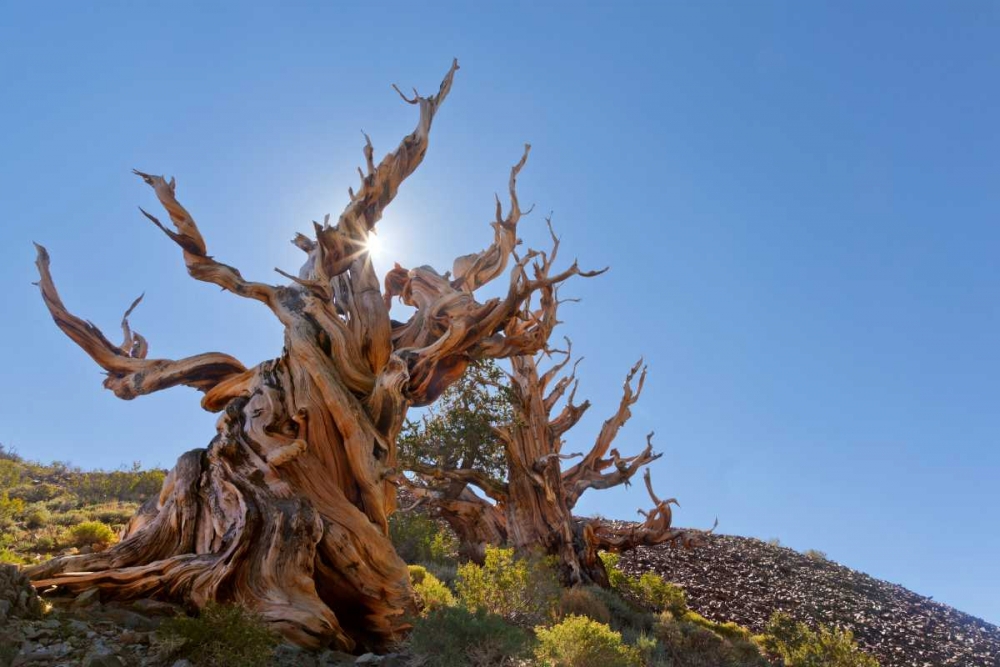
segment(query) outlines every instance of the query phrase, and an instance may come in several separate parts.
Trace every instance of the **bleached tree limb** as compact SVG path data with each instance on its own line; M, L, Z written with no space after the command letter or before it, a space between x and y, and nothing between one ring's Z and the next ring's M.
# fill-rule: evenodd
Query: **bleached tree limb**
M583 460L563 474L566 484L573 485L580 479L600 471L612 464L612 460L604 458L608 451L618 432L631 416L630 408L638 401L644 385L647 369L641 359L630 369L623 386L623 394L616 412L604 422L593 447ZM639 375L637 385L633 388L632 384L637 374Z
M189 386L202 391L209 391L223 381L244 372L246 368L237 360L229 355L218 353L201 354L177 360L161 359L145 359L149 346L144 338L132 332L128 324L128 316L139 302L138 298L127 311L122 323L124 338L121 347L112 344L96 326L74 315L66 309L58 293L50 272L50 259L47 251L43 246L36 244L37 255L36 262L40 277L38 284L44 302L58 327L108 373L103 385L120 398L127 399L179 385Z
M506 502L508 492L507 485L502 482L493 479L481 471L469 469L453 469L437 468L414 462L409 467L411 471L416 473L426 480L444 480L458 482L463 485L472 484L482 491L486 496L498 502Z
M176 182L173 178L169 182L163 177L132 170L153 189L161 204L168 213L176 231L172 231L160 222L157 218L140 207L140 211L182 249L185 263L189 274L198 280L215 284L230 292L269 304L274 300L275 288L266 284L246 281L237 269L219 262L207 254L207 247L199 229L191 215L175 198Z

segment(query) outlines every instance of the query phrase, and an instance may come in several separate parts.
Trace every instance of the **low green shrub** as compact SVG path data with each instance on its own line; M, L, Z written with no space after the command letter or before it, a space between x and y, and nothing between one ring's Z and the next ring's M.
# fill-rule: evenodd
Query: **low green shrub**
M770 664L761 653L757 645L748 639L728 637L718 632L718 626L702 618L703 623L677 620L667 611L661 615L653 633L658 640L657 653L665 663L675 667L768 667ZM745 635L749 636L749 632L744 630ZM701 617L689 612L694 617Z
M7 563L19 565L25 564L28 562L25 558L8 548L0 548L0 563Z
M618 567L619 554L602 551L599 555L605 567L611 588L620 594L655 612L668 611L677 618L687 612L686 597L683 588L670 583L656 573L647 572L636 578L627 575Z
M42 553L49 553L57 550L59 545L56 539L50 535L43 535L36 538L34 542L33 549Z
M88 546L95 550L103 550L118 540L110 527L98 521L85 521L67 529L63 539L67 545L81 548Z
M278 640L259 616L238 605L210 603L195 617L180 616L164 620L158 630L158 634L167 647L173 647L171 658L186 658L199 667L228 667L235 664L244 667L263 667L269 664Z
M18 461L5 458L0 458L0 490L8 490L19 484L23 475L23 468Z
M559 615L561 619L571 615L584 616L600 623L608 624L611 619L611 614L607 606L598 596L595 592L596 587L576 586L563 591L559 600Z
M450 588L453 589L454 585L457 580L458 563L454 561L441 563L442 562L429 562L425 561L417 564L424 567L430 573Z
M600 551L599 556L606 570L611 588L621 592L628 588L629 578L618 566L620 558L620 554L604 551Z
M646 572L637 579L630 578L628 587L642 605L656 612L668 611L676 617L682 617L687 611L686 596L683 589L666 581L660 576L651 572Z
M625 644L620 633L613 630L607 625L582 616L570 616L558 624L548 628L544 627L535 628L538 643L535 654L537 660L543 667L639 667L641 663L640 651L636 648Z
M806 623L797 622L787 614L775 613L771 618L760 641L761 645L768 654L782 659L787 667L878 667L878 662L872 657L862 652L856 644L850 631L820 626L818 630L812 630Z
M531 652L531 636L521 628L506 623L501 617L487 613L482 609L473 611L460 607L442 607L416 621L410 637L411 652L423 660L422 664L428 667L497 667L511 664Z
M427 571L425 567L417 565L409 565L410 580L422 609L421 614L425 616L435 610L444 607L455 606L456 600L450 589L436 577Z
M49 523L51 519L51 514L47 509L39 505L37 506L29 507L25 512L23 516L23 521L26 528L33 529L37 529L43 527Z
M11 498L5 490L0 496L0 529L8 528L14 525L15 518L23 513L25 509L25 502L19 498Z
M136 512L133 507L122 505L106 505L97 507L89 511L88 518L110 525L123 525L128 523Z
M11 497L19 498L27 502L42 502L51 500L63 494L64 490L57 485L49 483L41 482L36 484L24 484L11 488L9 492Z
M458 546L457 541L453 535L428 516L414 512L397 512L391 516L389 521L390 537L400 557L408 563L443 563L453 558Z
M638 653L642 665L650 665L656 661L659 656L659 643L656 638L645 633L640 633L634 640L628 643L634 646Z
M470 609L481 609L515 623L530 626L548 622L555 617L561 589L557 576L550 562L543 559L516 558L513 549L487 546L483 566L470 562L460 566L455 587L461 604Z
M88 520L87 516L84 512L77 510L72 510L53 514L52 518L53 522L61 526L73 526Z
M614 629L623 632L630 631L637 635L650 631L656 623L656 616L623 597L615 591L595 588L591 590L598 600L602 602L609 610L611 618L609 625Z

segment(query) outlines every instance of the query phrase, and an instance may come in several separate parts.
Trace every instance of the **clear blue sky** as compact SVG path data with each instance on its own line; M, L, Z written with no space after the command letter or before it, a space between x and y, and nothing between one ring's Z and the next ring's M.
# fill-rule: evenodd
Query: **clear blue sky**
M212 436L214 417L198 409L199 394L183 388L125 403L102 389L97 367L53 326L35 289L32 239L48 245L55 277L68 306L114 334L123 309L143 290L147 298L132 320L157 355L174 356L220 349L252 364L281 352L281 331L265 309L187 278L178 251L135 208L156 205L131 168L174 175L214 254L256 279L279 280L271 268L297 269L301 257L287 240L326 212L339 213L361 162L362 128L382 155L412 127L415 113L388 86L433 91L454 55L462 61L452 94L436 121L428 159L402 191L380 228L387 261L439 266L488 242L493 199L526 140L535 146L521 180L522 199L554 213L567 257L613 268L607 275L566 288L584 302L564 308L564 329L584 357L581 392L596 404L573 438L584 448L617 400L622 375L641 353L651 365L647 390L619 444L636 450L652 428L665 455L653 468L658 489L681 499L680 524L707 527L717 515L722 531L824 550L834 559L1000 623L999 534L1000 418L1000 229L1000 7L995 3L682 3L624 8L518 4L415 11L416 4L317 3L290 9L244 3L170 4L5 2L0 5L0 298L4 380L0 385L0 440L29 457L111 468L134 460L165 466ZM640 487L586 498L582 510L626 517L648 502ZM544 240L542 214L522 221L527 241Z

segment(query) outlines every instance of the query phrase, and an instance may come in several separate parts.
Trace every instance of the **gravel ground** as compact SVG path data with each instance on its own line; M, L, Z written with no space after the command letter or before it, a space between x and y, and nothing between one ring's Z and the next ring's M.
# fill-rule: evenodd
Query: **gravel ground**
M711 620L732 621L760 632L773 612L781 610L804 622L834 624L851 630L862 649L878 658L883 667L1000 667L1000 628L894 584L890 584L822 558L811 558L790 549L771 545L756 539L712 534L705 545L691 550L667 546L638 549L622 556L621 568L633 575L652 570L686 589L690 607Z

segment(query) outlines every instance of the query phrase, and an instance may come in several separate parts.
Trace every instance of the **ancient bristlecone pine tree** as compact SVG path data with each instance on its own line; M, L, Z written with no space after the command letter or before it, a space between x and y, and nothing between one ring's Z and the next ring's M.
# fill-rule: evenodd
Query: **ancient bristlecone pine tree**
M565 434L579 422L591 402L574 403L576 390L575 365L570 373L559 376L571 358L568 346L561 360L540 373L539 365L550 352L512 356L508 382L499 388L511 403L513 415L507 424L494 424L491 431L501 441L507 461L503 477L481 471L438 465L425 457L408 456L407 467L415 476L405 482L420 503L434 508L458 534L463 553L480 560L486 545L507 544L524 553L540 550L557 558L565 584L588 583L607 585L607 574L598 555L599 550L620 551L670 542L692 545L704 532L673 529L671 507L676 499L660 500L653 491L648 467L643 478L653 505L640 524L624 525L573 517L573 508L587 489L605 489L628 483L637 471L661 456L653 452L651 432L644 450L625 458L611 444L631 415L630 408L639 398L647 372L641 361L628 372L618 409L603 425L587 455L564 453ZM562 461L580 457L580 461L563 471ZM553 251L546 260L553 261L559 243L555 239ZM425 428L423 437L435 437Z
M105 600L157 596L199 607L211 600L239 602L257 611L288 639L306 647L332 645L348 650L380 646L397 639L414 604L406 568L387 537L387 518L395 509L396 440L408 407L429 404L463 372L470 360L532 354L543 348L555 322L555 286L574 275L589 275L575 265L555 274L545 252L516 253L519 208L514 181L528 154L510 172L510 209L504 217L498 200L493 243L481 252L457 258L452 271L443 275L426 266L388 271L382 290L366 250L367 239L401 184L423 161L433 118L451 89L456 61L433 96L402 98L420 109L416 129L377 165L370 140L363 149L368 168L336 224L314 224L314 237L299 234L293 242L308 256L297 276L283 274L292 282L280 286L245 280L238 270L213 258L194 219L176 198L175 181L137 171L168 212L173 228L143 213L180 247L190 276L266 305L285 327L282 356L251 368L223 353L207 353L176 360L149 358L147 341L130 328L126 312L123 343L116 345L91 324L67 311L50 276L48 252L39 245L37 261L42 296L57 325L108 373L104 385L124 400L181 384L203 391L202 407L221 414L209 447L184 453L166 479L159 497L148 502L129 523L121 542L104 552L59 558L27 570L37 587L58 586L75 592L97 586ZM478 302L475 290L509 272L505 297ZM392 321L389 312L394 297L415 309L406 322Z

